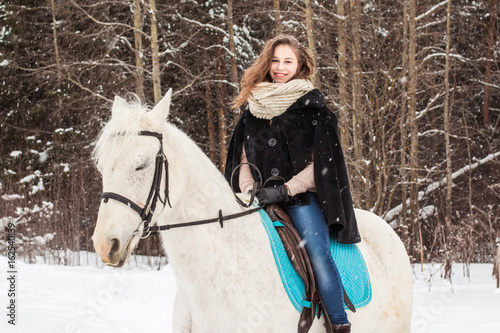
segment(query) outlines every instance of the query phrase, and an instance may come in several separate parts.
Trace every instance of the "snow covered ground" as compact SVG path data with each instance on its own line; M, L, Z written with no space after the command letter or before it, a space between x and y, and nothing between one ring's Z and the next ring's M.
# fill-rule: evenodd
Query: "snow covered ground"
M0 306L3 310L0 325L0 332L73 333L101 333L171 332L172 313L176 284L172 269L168 265L159 271L144 265L118 269L114 269L97 265L72 267L41 264L29 265L17 260L16 313L16 327L8 324L8 296L9 282L5 277L0 280ZM424 273L420 272L420 265L414 265L414 317L412 327L412 333L471 333L500 333L500 291L491 275L492 264L472 264L470 281L463 274L463 265L454 265L453 285L441 278L441 265L424 265ZM0 270L7 272L7 258L0 256Z
M452 283L442 278L443 265L424 265L424 272L421 273L420 265L414 265L414 306L412 326L412 333L494 333L500 333L500 289L496 289L496 281L492 276L493 264L471 264L470 280L464 274L464 265L458 264L453 266Z

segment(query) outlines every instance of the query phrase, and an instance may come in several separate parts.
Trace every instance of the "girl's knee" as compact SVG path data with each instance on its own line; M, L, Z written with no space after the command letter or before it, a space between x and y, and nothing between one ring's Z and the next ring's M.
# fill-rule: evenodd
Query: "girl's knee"
M322 267L329 268L333 266L334 266L333 259L331 258L331 254L328 250L328 252L324 251L312 251L313 253L308 254L313 267L315 266L319 268L324 268Z

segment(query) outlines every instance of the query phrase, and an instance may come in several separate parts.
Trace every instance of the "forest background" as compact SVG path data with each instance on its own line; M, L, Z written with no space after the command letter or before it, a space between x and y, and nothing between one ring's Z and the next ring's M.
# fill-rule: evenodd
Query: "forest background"
M392 225L404 241L413 262L493 262L500 233L500 93L498 0L336 0L220 0L109 0L0 0L0 135L0 253L6 253L7 223L16 223L16 251L30 263L37 255L58 264L78 264L80 253L93 250L91 236L95 225L101 189L100 177L90 158L94 140L108 118L113 97L136 93L146 103L153 106L169 88L173 88L173 101L169 120L188 134L222 171L229 138L240 114L228 106L237 93L242 74L257 56L266 40L280 33L290 33L307 45L319 65L312 82L325 94L327 104L339 117L342 141L351 180L355 206L375 212ZM151 238L141 243L138 253L161 256L158 239Z

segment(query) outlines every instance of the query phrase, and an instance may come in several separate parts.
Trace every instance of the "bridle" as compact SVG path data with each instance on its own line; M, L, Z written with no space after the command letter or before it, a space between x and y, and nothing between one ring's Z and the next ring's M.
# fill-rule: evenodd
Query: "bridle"
M161 133L146 131L140 131L137 135L150 136L158 138L160 145L158 152L155 159L155 167L154 176L149 194L143 208L131 200L119 194L112 192L105 192L101 195L101 199L105 203L110 199L118 201L126 205L138 213L141 219L141 223L144 227L142 237L145 238L149 236L151 232L150 224L158 201L160 201L165 207L166 203L171 207L169 196L169 184L168 161L166 156L163 151L163 136ZM162 200L160 193L163 170L165 170L165 182L164 197Z
M165 206L167 202L171 209L172 208L169 197L169 184L168 161L166 156L163 151L163 135L157 132L141 131L137 135L150 136L158 138L160 145L158 152L156 156L154 176L149 194L145 204L143 208L131 200L119 194L112 192L103 192L100 198L106 204L110 198L126 205L139 214L141 221L135 233L139 234L139 228L143 223L143 230L141 238L145 238L160 231L169 230L173 228L178 228L205 224L218 222L222 229L224 220L230 220L254 213L262 209L261 207L257 207L238 213L224 216L221 209L219 212L219 216L215 218L211 219L181 223L170 225L150 226L158 200ZM160 193L163 170L165 170L165 183L164 198L162 199ZM252 202L255 195L255 185L252 196ZM251 205L243 205L247 208Z

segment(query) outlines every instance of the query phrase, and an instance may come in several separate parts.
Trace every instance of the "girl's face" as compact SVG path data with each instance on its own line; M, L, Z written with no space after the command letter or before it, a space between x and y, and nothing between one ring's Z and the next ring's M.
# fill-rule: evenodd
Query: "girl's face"
M285 83L292 79L296 73L298 68L298 61L297 57L295 53L291 47L287 45L282 44L275 47L274 54L269 72L270 76L275 83Z

